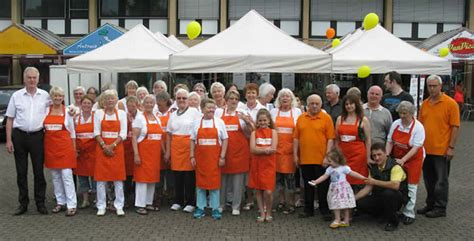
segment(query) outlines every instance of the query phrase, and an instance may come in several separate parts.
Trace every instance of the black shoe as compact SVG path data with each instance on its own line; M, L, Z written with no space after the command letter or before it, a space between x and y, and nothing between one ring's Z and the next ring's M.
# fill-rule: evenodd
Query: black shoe
M43 215L47 215L48 213L48 212L45 206L38 206L37 209L38 212Z
M413 224L415 222L415 218L407 217L408 216L403 216L402 219L401 218L403 224L408 225Z
M326 214L322 214L322 219L327 222L327 221L331 221L333 218L331 214L329 213L324 213Z
M18 216L24 214L26 211L27 213L27 206L24 206L20 205L15 211L13 214L14 216Z
M389 231L390 232L395 231L398 227L398 223L388 222L385 226L385 231Z
M434 209L430 211L425 214L426 217L431 218L446 217L446 211L442 209L437 208L435 209Z
M311 214L304 212L302 213L301 213L297 216L300 218L307 218L315 216L313 215L315 214Z
M428 212L432 210L433 210L433 208L429 206L426 206L422 208L417 210L417 213L423 215L424 215Z

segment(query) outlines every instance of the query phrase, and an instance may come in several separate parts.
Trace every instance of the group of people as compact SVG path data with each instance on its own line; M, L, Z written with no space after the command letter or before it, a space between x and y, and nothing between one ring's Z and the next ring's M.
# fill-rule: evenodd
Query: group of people
M77 196L82 196L81 208L89 207L92 193L96 193L97 216L106 214L108 199L113 199L113 208L118 216L124 216L124 204L134 205L136 213L144 215L159 210L155 197L163 198L163 190L173 194L170 210L192 213L197 220L205 216L206 208L210 208L212 219L221 219L223 211L228 207L233 215L252 208L255 197L259 213L256 222L272 222L275 209L289 215L296 211L296 191L303 187L304 211L298 215L303 218L314 216L315 186L322 217L329 222L334 215L330 228L348 227L350 223L353 208L384 217L387 221L385 229L391 231L396 229L400 220L405 224L414 223L417 186L422 172L428 194L425 207L417 212L428 217L446 217L449 167L452 158L460 124L459 113L456 102L441 91L442 79L434 74L426 78L430 97L423 102L417 119L412 97L401 88L401 76L395 72L386 73L384 85L388 93L384 95L381 87L374 85L368 89L367 103L362 104L360 90L352 87L341 101L339 87L333 83L327 86L325 92L326 102L317 94L308 95L304 106L290 89L282 88L272 104L276 89L270 84L248 83L242 92L247 103L242 102L236 86L226 87L218 82L211 84L209 98L204 84L198 82L190 92L186 85L180 83L174 87L172 101L165 81L154 82L152 94L132 80L125 85L126 98L119 99L115 89L105 89L99 96L97 89L77 87L74 91L75 104L64 106L64 90L53 86L49 94L37 88L39 73L37 69L29 67L24 70L24 88L14 93L7 108L7 151L15 155L20 205L14 215L21 215L27 211L29 202L27 180L28 154L32 161L35 179L35 199L38 212L48 214L45 204L46 183L43 172L43 165L51 171L56 203L52 213L66 211L67 216L75 215L78 207ZM273 204L275 189L278 205Z

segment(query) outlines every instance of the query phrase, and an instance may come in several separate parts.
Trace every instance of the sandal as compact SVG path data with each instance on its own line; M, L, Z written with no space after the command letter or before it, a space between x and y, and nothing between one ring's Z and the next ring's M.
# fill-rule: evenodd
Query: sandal
M145 208L139 207L141 208L136 208L136 213L142 215L147 215L148 213L148 212Z
M69 217L72 216L74 216L76 213L77 209L75 208L70 208L72 209L67 209L66 213L65 215Z
M267 215L265 219L266 222L272 222L273 221L273 217L269 215Z
M265 221L265 218L261 216L258 216L256 220L258 222L256 223L261 223Z
M286 213L286 215L295 213L295 206L291 205L287 207L283 212L285 215Z
M333 221L329 226L331 228L335 229L341 226L341 224L337 222Z
M160 211L160 208L158 206L148 205L145 207L146 210L151 211Z
M66 209L67 208L63 205L58 205L60 204L56 205L52 210L52 213L58 213L62 211L65 211Z
M254 204L255 203L249 203L245 204L245 205L242 209L247 211L253 208Z

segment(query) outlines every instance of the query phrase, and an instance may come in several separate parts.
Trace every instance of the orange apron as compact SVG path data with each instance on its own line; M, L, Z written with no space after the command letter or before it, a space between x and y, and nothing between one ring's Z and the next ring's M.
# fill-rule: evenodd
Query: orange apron
M396 127L392 135L393 147L392 153L393 157L399 159L406 155L410 151L412 147L408 144L413 130L415 125L415 120L413 120L413 124L410 128L409 134L398 130L399 126ZM405 162L403 166L404 170L407 172L408 180L408 184L418 184L420 179L422 169L423 161L423 149L424 148L420 147L415 155Z
M228 147L226 154L226 160L225 164L221 169L222 173L227 174L244 173L249 171L249 165L250 153L249 142L244 133L240 125L239 117L236 112L234 116L226 116L225 114L227 110L224 109L221 119L223 120L226 126L226 130L228 134Z
M110 157L105 155L100 145L97 142L96 149L96 161L94 173L94 179L97 181L118 181L126 179L125 165L124 154L124 147L123 142L120 142L114 150L114 156ZM104 111L104 116L101 122L101 136L105 144L109 145L114 142L120 133L120 123L117 110L115 110L116 120L105 120L106 114Z
M171 170L176 171L193 171L194 169L191 163L190 158L190 135L172 135L171 146Z
M132 133L132 125L133 119L128 119L127 124L127 139L123 140L125 164L126 176L133 176L135 163L134 162L134 153L132 143L133 134ZM128 117L128 112L127 115Z
M259 190L275 190L276 174L276 153L268 155L256 155L252 154L251 158L248 187ZM255 132L255 142L257 147L270 147L272 138L272 129L268 128L263 129L257 129Z
M148 118L144 112L147 125L147 133L144 139L138 144L138 148L141 161L141 165L135 165L134 170L134 181L142 183L156 183L160 181L160 173L161 151L161 144L163 132L161 127L159 123L150 124Z
M341 149L351 170L357 172L366 177L368 176L367 155L365 144L365 142L359 138L358 130L359 120L357 117L355 124L344 124L342 120L338 130L339 142L339 146ZM347 180L351 185L355 185L364 184L364 180L357 179L347 175Z
M94 172L95 160L95 155L96 141L94 137L94 126L93 128L94 120L94 113L91 114L91 123L81 123L81 114L78 115L78 123L76 127L76 147L79 151L79 155L77 159L77 168L74 169L74 174L81 176L93 176Z
M70 136L70 132L66 128L64 124L65 120L66 111L64 105L62 111L64 115L51 115L52 107L50 105L50 110L43 123L45 131L44 140L44 163L45 167L52 169L56 169L75 168L77 163L76 162L76 154L73 147L73 142Z
M201 189L210 190L215 190L220 188L221 182L221 173L219 165L219 161L221 149L218 139L218 131L215 126L214 119L212 119L213 124L213 128L203 128L202 124L203 122L203 118L201 121L200 127L197 132L196 142L195 149L196 171L196 186Z
M290 110L290 117L281 117L279 109L275 121L275 126L278 132L278 143L276 155L277 160L276 165L276 169L278 173L283 173L287 174L291 173L295 173L296 167L294 163L293 154L293 132L295 127L292 110Z
M163 130L162 141L164 143L166 143L167 134L166 133L167 124L170 116L169 117L169 112L166 112L166 115L163 115L159 117L159 118L161 122L162 132ZM160 166L161 170L166 170L170 169L170 164L165 162L164 158L161 158L161 162Z

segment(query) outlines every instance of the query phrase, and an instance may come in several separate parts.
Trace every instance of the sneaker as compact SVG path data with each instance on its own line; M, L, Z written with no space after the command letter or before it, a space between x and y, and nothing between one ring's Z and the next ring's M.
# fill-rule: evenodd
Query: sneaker
M255 203L247 203L242 209L247 211L253 208L254 204Z
M176 204L174 204L169 208L173 211L177 211L181 209L181 205L174 203Z
M218 212L220 211L216 209L212 211L212 218L215 220L220 220L222 216L221 212Z
M220 207L219 206L218 211L222 213L224 211L224 207Z
M196 219L200 219L205 216L205 211L199 208L196 208L195 213L194 211L193 217Z
M126 213L122 210L124 209L119 208L121 209L117 208L119 209L116 209L116 214L119 216L124 216L125 214Z
M98 211L96 215L99 216L104 216L106 212L106 209L98 209Z
M240 210L236 209L232 210L232 215L235 216L239 216L240 214Z
M187 205L183 210L185 212L190 213L194 212L195 208L195 207L191 205Z

